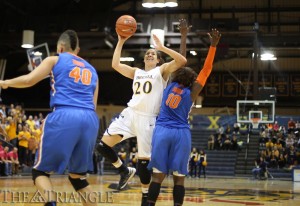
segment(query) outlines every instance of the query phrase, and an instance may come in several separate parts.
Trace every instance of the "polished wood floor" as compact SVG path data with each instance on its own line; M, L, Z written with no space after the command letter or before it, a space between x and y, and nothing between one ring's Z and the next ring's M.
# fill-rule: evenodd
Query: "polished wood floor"
M257 206L261 205L266 206L300 206L300 182L285 181L273 179L265 180L254 180L247 178L225 178L209 177L205 179L186 178L186 193L184 205L189 206L199 205L208 206ZM134 177L130 184L129 188L120 192L114 189L118 181L119 175L103 175L105 176L90 175L89 180L93 188L98 194L98 205L110 205L114 206L121 205L139 206L141 195L138 177ZM6 206L10 205L17 206L38 206L43 204L39 203L39 194L37 194L30 177L10 177L6 178L0 178L0 206ZM65 202L57 205L65 206L70 205L74 206L81 205L78 200L74 195L72 188L66 176L52 176L51 178L57 192L61 194L60 201ZM157 205L173 205L172 194L172 176L164 180Z

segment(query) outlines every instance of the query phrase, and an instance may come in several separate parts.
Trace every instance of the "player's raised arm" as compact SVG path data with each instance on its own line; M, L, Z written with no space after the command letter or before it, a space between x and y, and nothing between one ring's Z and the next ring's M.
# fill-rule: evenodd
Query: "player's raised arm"
M180 19L179 22L180 23L179 26L179 30L181 34L180 52L180 54L184 56L185 58L186 56L186 44L187 34L192 26L187 23L186 19Z
M155 35L153 35L153 39L155 43L155 49L156 49L165 53L169 55L169 56L174 59L171 62L167 63L165 63L160 67L163 78L166 80L168 79L169 75L170 74L186 64L187 61L185 57L179 53L175 51L164 46L162 42L160 42L159 38Z
M208 35L210 39L211 44L205 61L204 65L197 78L195 82L192 87L191 97L194 102L201 91L205 84L207 79L211 73L217 45L218 44L221 37L221 35L217 29L212 29L211 33L208 33Z
M123 37L119 35L118 36L118 42L114 51L112 62L112 68L113 68L117 71L124 76L129 78L132 79L134 78L134 75L136 68L134 68L125 64L120 63L121 52L124 44L125 42L129 37Z

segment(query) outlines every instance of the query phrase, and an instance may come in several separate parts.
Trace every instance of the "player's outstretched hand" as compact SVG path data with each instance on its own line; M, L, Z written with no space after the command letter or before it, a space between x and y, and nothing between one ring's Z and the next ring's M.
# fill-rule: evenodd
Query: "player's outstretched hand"
M215 28L214 27L210 33L207 33L210 39L211 45L211 46L216 47L219 42L219 41L221 37L221 33L220 35L219 31Z
M179 24L178 28L181 34L182 35L186 35L192 27L192 25L188 25L188 23L186 19L179 19Z
M164 46L162 42L161 42L157 36L158 35L153 34L154 45L155 49L160 50L162 50Z

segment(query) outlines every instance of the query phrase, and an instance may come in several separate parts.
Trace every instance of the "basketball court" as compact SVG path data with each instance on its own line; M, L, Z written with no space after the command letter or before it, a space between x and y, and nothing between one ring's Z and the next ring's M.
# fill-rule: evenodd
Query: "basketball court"
M254 180L250 178L235 178L210 177L201 179L193 178L186 178L186 192L184 205L189 206L197 205L210 206L245 206L252 205L257 206L261 205L268 206L293 206L300 205L300 182L295 182L272 179L264 180ZM104 175L104 176L90 175L89 180L94 190L99 194L98 205L113 205L111 206L125 205L138 206L140 203L141 193L139 183L139 178L135 176L126 190L120 191L114 189L118 181L119 175ZM39 196L36 192L35 188L30 177L24 177L2 178L0 182L1 191L0 196L0 205L29 206L31 205L42 206L42 203L37 203L39 200ZM58 193L62 194L60 198L62 203L58 204L63 206L72 205L81 205L75 197L71 197L73 190L66 176L53 176L52 180ZM172 177L168 177L163 183L157 205L173 205L172 196L172 188L173 182Z

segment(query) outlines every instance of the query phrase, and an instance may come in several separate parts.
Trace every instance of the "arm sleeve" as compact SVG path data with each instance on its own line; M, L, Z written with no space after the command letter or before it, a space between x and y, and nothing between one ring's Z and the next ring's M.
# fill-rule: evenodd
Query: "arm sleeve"
M216 47L214 47L210 46L207 57L206 58L204 65L201 71L197 77L196 81L197 81L203 88L205 84L207 79L211 72L216 50Z

